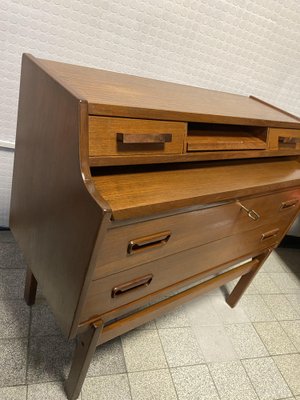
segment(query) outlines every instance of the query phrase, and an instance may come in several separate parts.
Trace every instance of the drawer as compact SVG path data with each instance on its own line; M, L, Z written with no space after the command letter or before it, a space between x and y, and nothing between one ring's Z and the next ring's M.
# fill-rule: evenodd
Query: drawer
M122 118L113 118L89 116L89 157L100 156L148 154L178 154L183 152L184 143L187 127L186 123L180 122L175 122Z
M300 200L300 190L291 190L253 198L240 199L240 205L236 202L191 212L115 228L108 231L99 250L94 273L94 279L109 275L145 262L163 257L186 249L195 247L231 235L250 230L263 225L274 222L283 216L287 225L292 221L298 211ZM257 220L254 215L248 216L246 211L242 206L250 210L254 210L260 216Z
M153 261L107 277L93 281L90 286L87 295L87 300L81 318L81 322L98 315L99 315L150 294L194 276L231 261L234 263L237 259L258 253L277 244L281 239L287 226L282 220L280 224L271 224L257 228L253 230L236 235L231 236L157 260ZM145 299L145 303L150 300Z
M268 133L268 146L270 150L293 149L300 150L300 130L293 129L275 128L269 128Z

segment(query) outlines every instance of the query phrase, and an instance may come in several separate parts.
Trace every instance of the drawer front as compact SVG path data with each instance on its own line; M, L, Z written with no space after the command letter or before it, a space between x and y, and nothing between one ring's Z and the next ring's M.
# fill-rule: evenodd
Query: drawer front
M196 247L231 235L250 230L263 225L274 222L284 216L287 225L293 220L299 208L300 198L300 188L299 190L287 191L254 198L240 199L240 204L236 202L192 212L172 216L111 229L107 233L98 254L96 267L93 279L97 279L129 268L133 266L163 257L190 248ZM245 208L252 212L249 216ZM256 218L255 213L260 217Z
M183 152L183 149L187 126L186 123L180 122L157 121L122 118L113 118L89 116L89 157L100 156L148 154L179 154Z
M269 128L268 137L269 138L268 145L269 149L274 150L287 149L291 149L300 150L300 130L293 129L275 128Z
M274 246L279 242L287 227L283 220L278 224L271 224L257 228L253 230L236 235L230 236L208 244L188 250L154 261L109 276L92 282L87 295L87 300L83 310L81 321L83 321L111 310L155 292L213 268L238 259L253 254L257 254L263 250Z

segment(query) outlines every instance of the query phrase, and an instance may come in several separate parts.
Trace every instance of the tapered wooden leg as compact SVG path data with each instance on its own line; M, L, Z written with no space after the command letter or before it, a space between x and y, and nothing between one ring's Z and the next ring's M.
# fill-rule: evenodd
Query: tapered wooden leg
M103 321L99 321L93 324L88 330L77 338L76 348L72 363L71 369L68 377L65 383L65 389L67 396L69 400L74 400L78 398L92 358L94 353L97 346L98 341L103 328Z
M37 282L30 268L28 267L27 266L26 277L25 286L24 297L27 304L28 305L30 306L34 304L35 302L37 287Z
M255 258L259 260L259 263L254 266L253 269L246 274L241 277L238 282L229 296L226 300L227 304L231 307L235 307L238 302L248 287L267 258L271 252L271 250L268 251Z

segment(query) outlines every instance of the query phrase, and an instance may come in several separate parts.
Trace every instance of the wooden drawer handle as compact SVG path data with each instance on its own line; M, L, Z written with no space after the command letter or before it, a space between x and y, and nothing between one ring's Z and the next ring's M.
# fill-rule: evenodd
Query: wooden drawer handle
M139 288L148 286L151 282L153 277L152 273L141 278L138 278L126 283L120 285L113 288L111 296L114 298L133 290Z
M155 234L136 239L130 240L129 245L128 243L127 253L131 255L139 252L144 251L165 245L168 241L171 235L171 231L166 231Z
M261 237L261 241L263 241L271 238L276 237L279 231L279 228L277 228L262 234Z
M157 134L153 133L141 134L119 133L117 133L117 141L122 143L125 144L140 144L147 143L158 144L163 143L172 142L172 134L170 133L165 133Z
M241 208L243 210L247 213L248 217L256 221L260 219L260 215L253 209L249 209L245 206L239 201L237 199L237 202L236 202Z
M281 203L280 211L281 210L282 210L294 207L298 204L299 200L297 199L291 199L293 200L289 200Z

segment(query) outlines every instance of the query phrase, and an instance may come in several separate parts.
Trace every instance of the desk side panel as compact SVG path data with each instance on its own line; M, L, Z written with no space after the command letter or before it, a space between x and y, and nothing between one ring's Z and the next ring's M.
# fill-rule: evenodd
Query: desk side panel
M25 55L22 62L22 68L15 156L10 219L11 229L23 252L26 260L64 333L71 338L75 333L77 309L83 286L89 269L91 257L104 212L87 190L80 165L80 100L47 73L33 57Z

